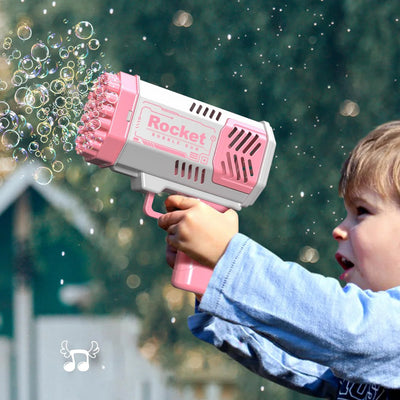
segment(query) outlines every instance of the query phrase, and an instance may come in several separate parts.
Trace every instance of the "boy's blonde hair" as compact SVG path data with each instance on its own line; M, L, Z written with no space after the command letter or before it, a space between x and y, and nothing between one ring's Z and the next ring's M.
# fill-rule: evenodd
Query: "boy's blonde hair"
M339 193L347 203L351 203L354 198L359 195L361 190L366 189L373 190L384 198L390 198L400 204L400 121L391 121L379 126L369 133L367 136L360 140L343 165L339 185Z

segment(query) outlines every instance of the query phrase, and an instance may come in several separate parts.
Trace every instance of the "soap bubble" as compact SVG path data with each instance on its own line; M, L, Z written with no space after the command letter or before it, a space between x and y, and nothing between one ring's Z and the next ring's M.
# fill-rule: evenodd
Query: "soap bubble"
M17 36L23 41L25 41L31 38L32 34L32 30L31 29L28 25L24 24L22 25L20 25L17 30Z
M42 61L46 60L49 56L49 50L47 46L42 42L37 42L39 43L34 44L31 49L31 55L34 60L38 61Z
M19 67L20 67L26 71L29 71L33 69L34 65L34 64L31 57L29 56L25 56L19 63Z
M33 177L36 182L41 185L46 185L50 183L52 181L53 177L53 173L49 168L42 166L36 169L34 173Z
M57 61L53 59L49 58L42 64L44 69L46 69L47 73L49 74L53 74L57 72L60 65L61 64Z
M29 80L27 72L21 69L19 69L14 72L12 77L11 79L11 83L15 86L20 86L24 84Z
M70 121L68 117L66 116L61 116L58 120L58 125L65 128L66 127L69 125Z
M4 116L9 113L10 109L10 108L7 102L3 101L0 101L0 117Z
M3 44L3 48L6 50L10 49L12 45L12 39L10 37L6 37L5 39L4 37Z
M75 47L73 53L75 57L79 59L83 59L87 57L89 53L89 50L85 43L81 43L76 46Z
M26 104L34 108L38 108L48 103L49 99L49 95L48 90L45 85L41 84L35 84L30 87L28 92L26 93L25 100Z
M4 131L1 138L2 142L2 143L6 149L10 149L14 148L19 144L20 140L20 135L15 130L9 129L5 131Z
M16 113L15 112L10 110L7 114L0 118L0 132L9 129L15 130L18 127L19 119Z
M4 91L6 90L8 86L7 82L4 81L0 79L0 91Z
M65 84L62 80L58 79L54 79L50 84L50 91L55 94L60 94L64 92L65 90Z
M18 26L15 33L10 31L0 42L3 48L2 58L7 62L10 74L9 81L0 80L0 91L7 91L0 101L0 145L16 162L23 163L30 157L37 157L40 161L48 164L49 169L37 169L35 177L40 184L48 184L53 179L53 175L62 171L66 167L59 157L73 150L84 105L87 101L87 97L98 77L106 70L112 68L108 65L103 66L94 56L101 57L97 52L100 47L100 40L93 37L94 31L92 24L86 21L82 21L73 26L61 27L65 32L49 31L44 39L38 38L32 41L32 28L24 22ZM93 127L100 126L96 119L93 119ZM25 48L27 52L23 53L21 48ZM69 25L69 20L63 22ZM21 41L26 42L21 47ZM110 101L114 100L110 94Z
M48 109L46 108L40 108L39 110L38 108L36 115L38 119L42 121L46 119L48 117L49 113Z
M62 36L53 32L54 33L50 33L47 38L47 43L51 48L56 49L60 48L62 45Z
M56 152L54 148L47 146L49 147L45 147L41 152L41 157L44 162L48 162L51 163L55 160L56 156Z
M94 73L98 72L102 69L102 65L97 61L93 61L95 62L92 62L91 67L90 67L92 72L94 72Z
M53 141L55 140L59 141L61 140L65 140L64 138L67 136L68 132L67 128L66 127L61 125L58 125L54 127L52 133L53 137Z
M37 126L37 130L36 128L37 133L41 136L47 136L50 134L51 130L51 125L49 122L45 121L42 121L44 122L40 122Z
M89 49L94 51L99 49L100 45L100 41L97 39L93 38L89 40L88 45Z
M32 56L26 55L28 56L25 56L20 60L18 65L20 69L26 72L28 80L36 77L39 75L41 68L41 64L34 61L31 57Z
M97 130L100 129L101 125L101 124L100 120L96 118L92 118L88 124L87 124L89 128L93 130ZM99 140L101 140L100 137Z
M24 115L20 114L21 115L18 115L19 120L18 123L18 131L22 128L26 126L27 122L27 121Z
M83 95L84 94L86 94L88 92L89 88L87 84L83 82L80 82L77 87L78 92Z
M65 152L69 152L72 151L74 146L73 147L73 143L69 142L65 142L63 145L63 149Z
M57 173L61 172L64 168L64 165L62 161L57 160L52 163L52 167L53 171Z
M34 130L32 124L28 122L24 125L25 126L19 127L18 131L21 137L25 138L31 137Z
M28 158L28 153L25 148L21 147L18 148L13 151L13 152L12 156L15 161L20 162L18 163L25 162Z
M86 21L82 21L77 24L76 25L74 29L76 37L80 39L86 40L90 38L93 35L94 31L93 27L91 23Z
M57 108L61 108L65 107L66 103L66 99L64 97L60 96L55 99L55 105Z
M26 97L29 96L29 89L26 87L20 87L15 91L14 98L15 102L20 105L23 106L27 104Z
M30 153L34 153L38 151L39 151L40 147L40 144L38 142L34 141L32 141L28 146L28 150Z
M15 50L13 50L12 55L13 58L15 59L19 59L21 56L21 52L17 49Z
M64 47L61 47L59 50L59 55L62 60L64 60L68 58L69 56L69 52L68 48Z
M74 77L74 70L70 67L63 67L60 71L60 78L64 80L65 81L72 81Z
M119 98L119 94L114 92L110 92L106 94L106 98L108 102L112 104L116 104L117 103Z
M88 75L85 69L81 68L76 72L75 77L75 79L79 82L83 82L87 80L88 76Z

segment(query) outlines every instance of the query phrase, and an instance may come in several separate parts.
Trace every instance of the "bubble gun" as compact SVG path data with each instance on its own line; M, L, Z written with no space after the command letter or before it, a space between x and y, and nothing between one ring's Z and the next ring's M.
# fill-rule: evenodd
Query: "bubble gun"
M101 75L88 96L76 141L76 150L86 161L131 177L131 188L146 194L143 208L146 215L157 218L162 214L152 209L155 193L176 193L201 199L222 213L229 208L237 210L253 204L266 185L276 143L269 122L257 122L158 86L142 81L139 76L119 72L118 74L106 73ZM211 269L192 260L182 252L178 252L171 281L175 287L196 293L204 293L212 273Z

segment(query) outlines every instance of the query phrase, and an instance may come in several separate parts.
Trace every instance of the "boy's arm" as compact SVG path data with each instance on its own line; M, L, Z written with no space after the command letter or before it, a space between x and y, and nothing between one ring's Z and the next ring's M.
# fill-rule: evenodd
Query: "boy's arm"
M200 305L200 310L237 324L249 327L299 359L307 359L330 368L337 377L356 382L377 384L389 388L400 388L400 346L398 342L400 335L400 287L383 292L363 291L351 283L343 289L337 280L311 273L294 263L283 262L280 258L261 246L240 234L235 235L234 212L221 214L193 199L171 196L168 203L169 211L179 207L183 209L169 213L159 219L159 225L168 232L167 241L171 246L188 253L191 257L212 267L218 261Z
M334 279L311 273L294 263L284 262L278 257L253 241L238 233L231 241L226 252L216 267L200 304L200 310L231 322L245 326L257 332L296 358L307 359L330 368L337 377L355 382L376 384L390 388L400 388L400 347L398 341L400 334L400 287L383 292L363 291L351 283L344 288Z
M222 320L207 313L198 312L189 318L189 327L194 335L200 339L213 345L250 370L261 376L284 386L309 395L327 398L336 398L339 383L337 379L328 368L306 360L301 360L291 356L264 337L247 327Z

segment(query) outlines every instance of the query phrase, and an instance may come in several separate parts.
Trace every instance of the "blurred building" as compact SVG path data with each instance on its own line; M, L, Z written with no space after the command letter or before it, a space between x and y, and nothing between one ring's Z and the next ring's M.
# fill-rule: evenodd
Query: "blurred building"
M78 199L55 185L39 185L33 177L37 165L27 165L16 170L6 178L0 187L0 215L11 207L13 212L10 244L14 249L12 279L12 298L11 303L12 325L10 335L0 335L0 374L1 400L43 400L47 399L68 400L87 398L106 399L122 399L131 398L141 400L180 399L168 383L168 374L156 366L152 365L140 354L137 344L140 327L138 320L128 315L115 317L103 316L63 315L34 315L34 295L31 282L34 267L28 243L31 235L31 216L30 191L36 191L48 202L60 211L75 228L85 236L95 224ZM64 300L74 303L87 296L87 291L79 289L79 285L68 287L62 287Z
M0 400L73 400L77 399L116 400L211 400L234 398L230 390L234 385L230 379L212 379L208 376L175 376L148 361L137 346L140 332L140 321L131 315L84 315L80 312L65 312L64 307L90 303L91 288L82 284L52 284L32 285L35 278L35 259L29 246L30 238L34 234L31 220L38 200L48 203L64 216L65 220L77 230L85 240L93 240L91 232L96 223L77 198L55 184L41 186L33 176L38 165L29 164L3 174L0 184L0 259L3 265L0 281ZM73 269L78 276L82 267L77 259L75 264L51 265L49 271L63 268ZM101 237L97 237L95 243L104 243ZM53 302L45 307L40 302ZM47 313L40 313L41 309L46 309Z
M142 400L179 399L179 397L168 384L168 377L165 372L151 364L142 357L137 346L137 339L140 332L140 326L137 320L129 316L106 317L100 316L89 317L81 316L49 316L36 318L36 343L35 380L37 399L44 400L63 400L86 399L111 400L138 399ZM66 343L71 354L67 357L61 354L62 349ZM90 356L90 351L94 347L98 352Z

